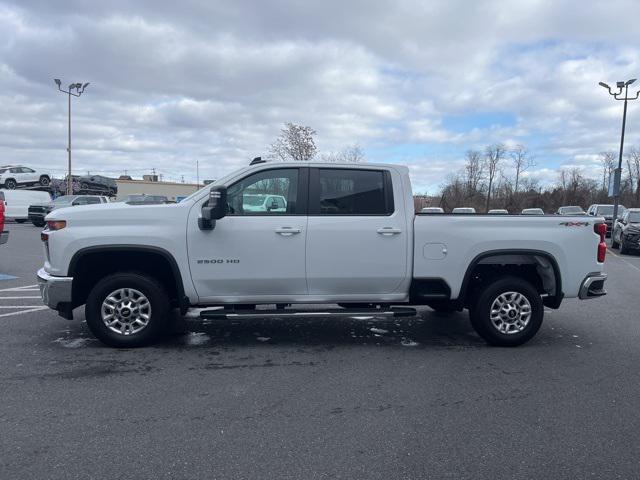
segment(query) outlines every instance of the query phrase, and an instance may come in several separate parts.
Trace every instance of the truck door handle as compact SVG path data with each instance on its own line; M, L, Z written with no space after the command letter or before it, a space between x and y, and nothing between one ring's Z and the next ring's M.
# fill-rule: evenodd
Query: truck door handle
M283 236L290 236L294 234L298 234L302 232L300 228L288 227L281 227L275 229L275 233L279 234Z
M383 235L389 236L390 235L400 234L402 231L401 229L392 227L384 227L377 229L377 233Z

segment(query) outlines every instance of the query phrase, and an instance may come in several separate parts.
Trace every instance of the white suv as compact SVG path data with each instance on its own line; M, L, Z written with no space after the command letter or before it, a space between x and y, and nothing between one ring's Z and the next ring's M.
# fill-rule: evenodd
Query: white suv
M0 168L0 187L1 187L11 190L20 185L36 185L47 186L51 183L51 178L49 173L22 166L4 166Z

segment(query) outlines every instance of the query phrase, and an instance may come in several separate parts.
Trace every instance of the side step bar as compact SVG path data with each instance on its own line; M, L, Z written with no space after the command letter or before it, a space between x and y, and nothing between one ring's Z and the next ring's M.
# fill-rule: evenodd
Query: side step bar
M279 309L273 310L226 310L222 309L212 310L205 310L200 313L200 318L205 319L248 318L258 318L275 317L279 318L298 317L307 317L316 316L323 317L327 316L340 317L369 316L410 317L417 315L415 308L401 307L394 307L386 309L377 309L373 308L367 309L346 309L342 308L336 309L312 310Z

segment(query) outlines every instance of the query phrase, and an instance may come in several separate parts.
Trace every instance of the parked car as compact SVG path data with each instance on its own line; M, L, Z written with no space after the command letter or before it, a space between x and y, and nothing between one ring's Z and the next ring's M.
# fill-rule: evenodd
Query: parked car
M25 223L28 219L28 214L29 206L33 204L39 204L48 203L51 201L51 197L49 193L44 191L28 190L18 189L20 190L2 190L5 196L6 206L5 216L16 221L18 223Z
M45 186L49 186L51 179L50 173L22 166L4 166L0 168L0 187L10 190L17 188L19 186L38 185Z
M65 195L56 198L53 202L49 202L30 205L28 209L28 218L34 226L40 227L44 227L46 215L57 208L64 208L73 206L77 206L93 204L108 203L109 201L108 197L104 196L90 195Z
M579 206L560 206L556 212L557 215L586 215L586 212Z
M503 215L509 214L508 210L504 209L491 209L486 213L490 214L494 214Z
M632 250L636 250L640 248L640 208L631 208L626 210L620 219L616 223L612 235L612 248L620 248L621 253L625 254Z
M588 207L587 214L592 216L603 217L605 218L605 222L607 226L607 236L610 236L613 228L613 215L614 205L610 204L595 204ZM627 209L623 205L619 205L618 214L618 218L621 218L623 213Z
M129 204L157 204L170 203L167 196L161 195L132 194L128 195L122 199L122 202Z
M87 191L91 190L99 192L104 192L110 195L115 195L117 192L117 184L115 180L111 178L99 175L88 175L79 177L79 182L80 190Z
M453 209L451 213L454 214L475 214L476 212L475 208L471 207L457 207Z
M527 342L541 328L545 307L558 308L564 298L593 298L605 295L603 270L606 251L604 223L593 217L567 217L565 223L551 217L541 217L531 228L517 216L492 217L470 214L464 222L447 215L415 215L408 168L399 165L304 162L291 165L269 162L243 168L198 191L176 204L132 206L124 203L53 210L47 217L47 226L41 235L46 261L37 274L44 302L70 320L74 308L84 305L86 322L92 333L104 343L118 348L152 344L165 330L173 307L185 314L190 308L226 305L227 309L192 310L202 318L298 317L314 312L323 316L341 315L416 316L414 305L427 305L439 310L469 309L472 327L491 344L513 346ZM259 188L286 197L286 211L243 212L244 195ZM273 304L316 304L311 310L279 309L254 311L252 305ZM347 308L331 309L332 304L343 304Z
M426 207L422 208L420 213L428 213L443 214L444 212L444 210L440 207Z
M526 208L521 211L522 216L523 215L544 215L544 213L543 209L539 208Z
M5 222L5 202L4 193L0 190L0 245L5 244L8 240L9 232L4 230Z
M284 196L280 195L247 194L244 194L242 198L243 200L243 211L246 213L253 213L273 211L274 212L286 212L286 200Z

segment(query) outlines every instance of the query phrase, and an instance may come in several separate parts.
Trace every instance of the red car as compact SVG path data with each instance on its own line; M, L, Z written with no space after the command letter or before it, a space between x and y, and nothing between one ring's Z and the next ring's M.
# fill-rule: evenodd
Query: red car
M4 193L0 191L0 245L6 243L8 239L9 233L10 232L4 231L5 215L5 202Z

